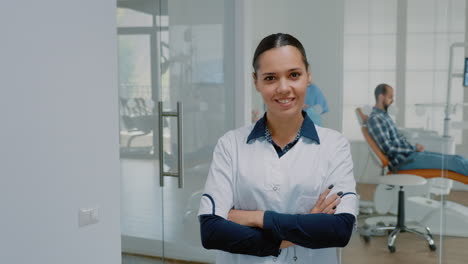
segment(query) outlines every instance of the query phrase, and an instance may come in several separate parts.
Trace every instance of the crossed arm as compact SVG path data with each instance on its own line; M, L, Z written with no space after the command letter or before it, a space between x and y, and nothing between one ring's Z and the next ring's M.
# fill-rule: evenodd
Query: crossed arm
M229 212L228 220L216 215L200 215L202 242L203 246L208 249L217 249L233 253L246 254L260 256L279 255L281 248L285 248L295 244L309 248L340 247L345 246L350 238L355 219L353 215L344 213L335 215L336 207L340 202L342 193L333 194L327 198L332 186L320 195L318 201L308 214L282 214L270 211L257 211L233 210Z

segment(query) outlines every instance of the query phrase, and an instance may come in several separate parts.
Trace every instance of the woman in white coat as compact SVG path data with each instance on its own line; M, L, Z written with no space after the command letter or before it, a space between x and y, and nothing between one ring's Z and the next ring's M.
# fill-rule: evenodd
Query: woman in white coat
M337 263L336 247L343 247L348 243L356 220L357 204L349 143L339 132L316 126L302 110L306 93L306 88L311 82L311 76L305 51L301 43L291 35L279 33L265 37L259 44L253 58L253 77L257 91L262 95L267 110L264 116L253 125L230 131L220 138L213 154L213 159L201 201L199 213L202 241L205 248L222 250L217 254L217 263Z

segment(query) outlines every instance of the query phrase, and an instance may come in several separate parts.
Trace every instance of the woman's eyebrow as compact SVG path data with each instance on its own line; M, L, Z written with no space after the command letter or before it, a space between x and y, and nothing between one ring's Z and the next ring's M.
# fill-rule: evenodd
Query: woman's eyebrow
M287 72L298 71L302 71L302 70L299 66L298 68L294 68L287 70ZM265 72L267 73L263 73L260 75L265 76L274 75L277 73L271 72Z
M268 73L263 73L262 76L269 75L275 75L275 73L273 72L266 72Z

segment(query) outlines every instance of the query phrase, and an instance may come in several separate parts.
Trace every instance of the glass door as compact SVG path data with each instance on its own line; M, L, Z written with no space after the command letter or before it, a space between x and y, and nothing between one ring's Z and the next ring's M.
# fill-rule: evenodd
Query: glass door
M168 153L163 160L167 167L164 174L179 176L163 176L163 206L164 252L166 259L173 259L206 263L214 263L214 252L203 249L200 240L200 233L197 212L214 147L219 137L234 127L233 96L232 76L233 71L227 71L233 64L233 60L229 60L233 52L232 44L227 41L234 32L229 29L229 17L235 12L224 1L212 0L192 1L172 0L163 3L162 10L169 15L161 17L161 24L168 27L168 31L160 31L161 47L160 55L168 60L168 69L161 77L161 98L163 112L173 112L182 104L180 120L174 117L163 117L168 129L163 131L164 140L163 149ZM177 154L182 150L182 155Z
M144 256L153 259L155 263L194 263L214 263L214 252L202 249L197 212L213 151L218 138L234 127L233 54L233 16L234 12L233 3L215 0L188 1L182 0L118 0L119 67L119 86L121 123L120 136L121 140L122 192L122 241L123 263L134 263L133 258Z
M160 91L159 87L160 65L158 32L160 28L156 21L160 14L159 2L154 0L118 0L117 4L119 87L120 141L121 173L121 225L122 257L123 263L135 263L133 259L139 256L148 256L163 261L163 250L162 205L163 191L159 183L159 162L158 141L159 129L157 118L157 103L160 97Z

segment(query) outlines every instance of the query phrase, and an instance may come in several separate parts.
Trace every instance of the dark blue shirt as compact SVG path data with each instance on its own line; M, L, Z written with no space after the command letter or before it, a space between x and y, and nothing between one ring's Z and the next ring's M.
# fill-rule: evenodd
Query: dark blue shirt
M252 131L249 135L247 139L247 143L250 143L259 138L265 138L268 142L272 144L280 158L290 150L297 142L302 136L310 139L318 144L320 144L319 138L313 122L306 113L307 112L301 111L304 119L302 124L294 140L289 143L282 149L273 141L272 137L267 125L267 114L265 113L263 117L257 121Z

